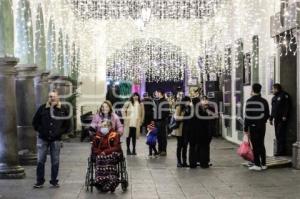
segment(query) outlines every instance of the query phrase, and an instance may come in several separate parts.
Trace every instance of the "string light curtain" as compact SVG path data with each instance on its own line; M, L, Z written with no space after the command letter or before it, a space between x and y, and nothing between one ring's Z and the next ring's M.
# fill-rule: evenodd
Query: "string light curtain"
M141 39L132 41L112 55L107 61L107 75L110 79L115 80L124 80L136 82L140 82L142 78L145 74L147 82L172 81L178 81L183 80L184 76L184 71L188 64L188 58L186 54L182 52L180 48L165 41L158 39Z
M72 0L72 4L74 5L74 9L77 16L84 19L88 19L92 18L97 19L102 19L106 20L110 19L131 18L136 19L140 16L142 8L151 8L153 17L161 19L188 19L195 18L200 19L204 17L213 16L217 8L223 0Z

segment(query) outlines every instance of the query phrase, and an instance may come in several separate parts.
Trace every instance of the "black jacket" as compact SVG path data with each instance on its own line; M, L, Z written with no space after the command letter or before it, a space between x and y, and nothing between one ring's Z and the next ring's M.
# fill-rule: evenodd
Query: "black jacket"
M150 98L145 98L142 102L144 105L144 110L145 114L144 121L144 125L146 125L151 124L149 123L153 120L154 114L154 109L155 105L153 100Z
M274 120L282 120L283 116L284 117L288 118L288 115L290 107L290 98L288 94L286 92L282 91L275 94L275 95L272 99L272 108L270 120L276 119Z
M256 95L247 100L245 111L244 127L244 131L248 132L250 126L253 125L259 126L261 125L265 125L269 118L270 117L269 106L267 101L259 95Z
M168 102L163 96L163 98L156 100L156 113L154 113L154 120L158 121L165 120L170 116L170 107Z
M51 110L50 106L47 102L47 104L41 105L35 115L33 119L33 120L32 124L34 128L39 134L39 138L44 140L47 141L54 141L61 140L61 138L62 134L67 133L70 127L70 119L64 118L61 117L67 117L69 113L66 107L62 106L59 104L52 109L54 110ZM50 114L53 113L53 115Z
M208 143L210 138L210 128L209 130L210 125L209 121L207 118L208 114L203 110L201 105L195 101L196 104L195 104L187 109L186 114L192 117L184 121L183 131L185 131L187 135L187 139L190 144L195 144Z

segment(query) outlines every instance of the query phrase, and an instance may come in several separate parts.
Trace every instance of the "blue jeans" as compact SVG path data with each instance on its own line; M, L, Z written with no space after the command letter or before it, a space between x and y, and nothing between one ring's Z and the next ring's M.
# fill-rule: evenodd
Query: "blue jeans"
M37 175L37 183L43 184L45 181L45 177L44 179L45 173L45 165L47 158L47 153L50 148L51 166L51 179L50 183L55 184L59 181L57 179L59 168L59 157L60 153L61 143L60 141L53 141L51 142L43 140L39 138L37 140L37 144L38 160L36 173Z

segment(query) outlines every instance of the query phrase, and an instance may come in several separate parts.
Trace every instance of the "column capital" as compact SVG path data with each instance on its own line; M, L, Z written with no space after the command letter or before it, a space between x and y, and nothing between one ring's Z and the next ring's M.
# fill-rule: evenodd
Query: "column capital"
M14 57L4 57L0 58L0 75L15 75L16 73L16 71L15 67L19 61L19 59Z
M35 77L37 72L37 67L38 69L37 65L33 64L20 64L15 67L17 73L17 77L21 78L22 77Z
M50 72L46 71L38 71L35 76L35 80L37 83L44 82L48 82L49 80L49 78Z

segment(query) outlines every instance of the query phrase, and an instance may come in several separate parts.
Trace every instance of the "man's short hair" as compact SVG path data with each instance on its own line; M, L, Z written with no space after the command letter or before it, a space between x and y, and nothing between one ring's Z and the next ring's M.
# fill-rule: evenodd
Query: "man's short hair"
M163 95L166 93L162 90L157 90L157 92L162 94Z
M201 100L209 100L209 98L208 97L204 95L204 96L201 97Z
M185 96L182 98L182 102L191 102L191 98L189 96Z
M282 87L279 83L275 83L274 85L273 83L273 88L279 91L282 91Z
M58 91L59 90L53 89L49 92L49 93L53 92L51 93L57 93L58 95Z
M144 98L149 97L148 91L147 93L146 91L143 95Z
M252 85L252 91L255 93L260 94L261 92L262 86L260 84L256 83Z

